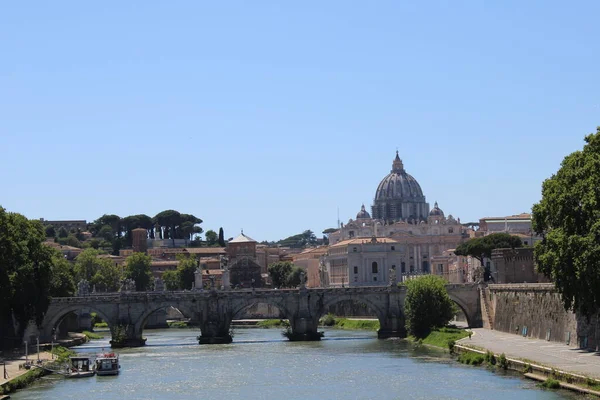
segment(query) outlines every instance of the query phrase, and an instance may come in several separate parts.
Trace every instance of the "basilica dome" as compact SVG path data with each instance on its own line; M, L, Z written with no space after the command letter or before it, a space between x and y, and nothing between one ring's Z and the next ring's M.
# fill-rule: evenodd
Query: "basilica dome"
M356 217L356 219L369 219L371 218L370 214L366 211L364 204L363 204L360 211L359 212Z
M426 220L429 213L429 208L420 186L416 179L405 171L402 160L401 160L397 151L391 171L379 184L376 191L372 211L373 218L380 219L391 222L404 219L415 220Z
M431 216L439 216L444 217L444 213L443 212L439 207L437 201L436 201L434 205L434 207L429 214Z

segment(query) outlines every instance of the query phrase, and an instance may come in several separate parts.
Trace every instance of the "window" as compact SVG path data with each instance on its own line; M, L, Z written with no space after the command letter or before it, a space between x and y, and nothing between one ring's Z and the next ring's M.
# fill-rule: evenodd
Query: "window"
M377 276L373 276L373 281L377 281Z
M349 231L349 237L352 238L354 237L354 231Z
M454 231L452 227L449 227L448 229L448 233L453 233L453 231Z
M414 267L412 264L410 267L410 271L411 273L414 272Z
M358 277L355 276L354 278L354 282L358 282Z
M395 270L396 269L396 265L392 265L392 270Z
M377 262L373 262L372 265L372 272L373 274L377 274L378 272L378 266Z
M358 274L358 267L356 266L353 267L354 273L354 274Z
M353 247L353 252L357 252L357 247Z
M405 262L401 262L401 273L405 273L406 271L406 269Z
M424 273L428 273L429 271L429 265L428 261L423 261L422 264L422 270Z
M391 248L392 251L395 251L395 246L392 245Z

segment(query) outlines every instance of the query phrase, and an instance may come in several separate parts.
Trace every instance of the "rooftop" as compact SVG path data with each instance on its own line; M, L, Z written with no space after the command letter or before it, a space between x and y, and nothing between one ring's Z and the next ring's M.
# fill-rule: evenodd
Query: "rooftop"
M242 232L240 235L233 239L227 242L230 243L255 243L257 242L253 239L245 235L242 230Z
M371 238L373 237L360 237L358 238L350 239L339 242L329 247L332 248L340 247L355 244L361 244L384 243L399 243L398 241L391 238L383 237ZM377 240L374 243L373 239Z

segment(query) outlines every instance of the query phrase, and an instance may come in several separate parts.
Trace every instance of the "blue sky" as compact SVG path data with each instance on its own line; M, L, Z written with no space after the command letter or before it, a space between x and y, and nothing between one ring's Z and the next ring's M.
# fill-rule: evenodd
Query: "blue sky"
M0 5L0 206L32 218L93 220L105 213L153 215L168 208L202 217L204 230L223 227L228 238L241 230L258 240L275 240L309 229L318 233L336 224L338 206L342 222L355 217L362 203L370 206L378 183L389 171L397 147L407 171L419 181L428 201L465 222L488 216L501 216L527 211L540 199L541 182L557 171L564 156L583 147L583 138L600 124L600 44L597 21L599 1L408 2L292 2L108 1L99 3L59 1L53 2L10 2Z

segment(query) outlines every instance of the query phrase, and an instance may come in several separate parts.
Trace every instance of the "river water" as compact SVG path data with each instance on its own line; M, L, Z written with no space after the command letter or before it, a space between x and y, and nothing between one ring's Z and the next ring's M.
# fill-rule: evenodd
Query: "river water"
M373 332L326 329L324 341L318 342L289 342L282 337L279 329L239 329L235 330L234 343L227 345L198 345L195 337L200 332L188 329L148 330L144 333L148 339L146 347L120 350L121 374L115 377L97 377L76 379L48 376L29 388L13 394L11 398L16 400L51 399L188 399L192 398L213 399L379 399L557 399L576 398L569 393L548 391L537 388L535 383L513 375L489 371L484 368L460 365L442 351L423 347L417 348L403 341L376 339ZM81 352L98 353L104 345L108 350L108 340L98 340L76 348Z

